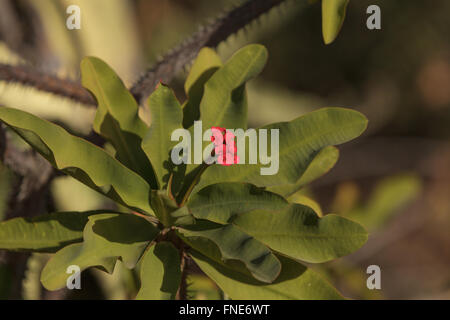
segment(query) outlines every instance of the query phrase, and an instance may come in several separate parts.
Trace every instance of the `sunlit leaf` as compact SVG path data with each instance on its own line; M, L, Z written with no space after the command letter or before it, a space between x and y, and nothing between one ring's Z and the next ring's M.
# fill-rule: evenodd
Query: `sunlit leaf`
M280 262L270 250L261 243L232 225L220 225L204 221L198 221L196 225L178 229L180 234L186 243L191 247L217 261L223 261L238 260L245 264L247 271L240 268L241 272L247 273L249 272L257 279L264 282L269 283L274 281L280 273L281 267Z
M149 197L151 189L148 183L136 173L127 168L109 155L102 149L78 137L71 135L63 128L25 112L16 109L0 107L0 119L17 133L56 168L68 174L97 191L124 205L148 213L152 213L149 203Z

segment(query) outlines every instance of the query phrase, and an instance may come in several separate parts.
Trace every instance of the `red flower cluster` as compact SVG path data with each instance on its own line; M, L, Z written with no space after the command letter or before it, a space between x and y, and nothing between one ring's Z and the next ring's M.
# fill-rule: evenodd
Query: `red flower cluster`
M215 145L215 153L218 157L217 163L224 166L230 166L230 165L239 163L239 158L237 155L237 148L235 142L235 136L231 132L227 132L226 128L216 127L212 127L212 133L211 140Z

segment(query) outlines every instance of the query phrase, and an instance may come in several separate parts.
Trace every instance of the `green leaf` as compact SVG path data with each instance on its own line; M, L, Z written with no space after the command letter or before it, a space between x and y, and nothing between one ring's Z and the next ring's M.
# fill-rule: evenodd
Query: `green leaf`
M365 116L354 110L339 108L325 108L309 113L290 122L285 122L269 125L262 128L267 130L268 151L271 151L271 129L279 129L279 169L277 174L271 175L261 175L260 169L268 166L259 164L238 164L227 167L216 165L210 167L203 175L194 192L208 185L221 182L239 181L251 183L261 187L267 187L291 184L296 184L322 149L328 146L341 144L351 140L362 134L367 126L367 120ZM248 143L246 143L246 154L248 154Z
M183 127L188 128L192 126L195 121L200 119L200 105L204 92L204 85L219 68L222 67L222 61L216 52L210 48L206 47L201 49L190 71L185 83L185 93L187 94L188 98L183 108Z
M94 57L87 57L82 60L81 65L82 82L83 86L91 92L98 102L98 107L93 127L96 132L112 143L116 151L116 158L122 163L145 178L156 190L156 183L153 170L150 163L141 148L142 139L148 130L148 126L140 119L138 114L139 108L134 98L117 75L106 63L99 59Z
M13 281L15 272L11 269L10 265L4 263L0 263L0 299L3 300L7 300L10 298Z
M247 126L247 101L245 89L245 83L259 74L262 70L267 62L268 54L267 50L264 46L253 44L245 47L241 49L232 56L223 67L216 71L206 83L204 89L204 94L200 106L201 119L203 122L203 127L207 129L216 126L227 128L240 128L245 129Z
M367 241L368 235L363 227L352 221L336 215L327 215L321 218L309 207L298 204L291 204L290 206L277 212L261 211L255 211L240 215L233 221L234 225L263 243L272 249L292 258L312 263L320 263L332 260L356 251Z
M159 233L158 229L144 219L130 214L100 214L89 217L89 220L84 229L83 236L83 243L78 243L67 246L59 251L52 257L44 268L41 275L41 281L45 288L49 290L57 290L65 286L68 275L66 271L69 266L74 265L79 266L81 271L93 266L100 267L111 274L119 257L127 268L134 268L146 248L149 244Z
M346 14L346 10L349 0L322 0L322 25L323 37L326 44L330 44L336 39L343 24Z
M76 242L82 241L82 233L90 215L105 213L101 211L92 211L90 212L64 212L47 214L32 218L23 218L21 217L8 220L0 223L0 248L11 250L28 250L46 252L54 252L64 246Z
M288 204L284 198L276 194L268 192L249 183L228 183L214 184L204 188L192 196L187 203L188 210L196 219L204 219L222 224L228 224L237 215L257 209L276 210L283 208Z
M181 263L180 255L177 249L169 242L159 242L145 253L142 259L142 263L140 267L140 271L141 287L136 297L137 300L174 300L181 281L181 271L180 267Z
M235 300L251 299L254 300L304 300L327 299L343 299L343 297L327 282L318 274L299 263L282 256L278 256L282 266L281 275L271 284L266 284L259 282L251 277L238 272L225 265L210 259L198 252L191 250L190 255L205 274L209 277L231 298Z
M177 142L171 141L172 132L177 129L182 129L183 113L180 105L177 99L171 89L161 83L149 98L149 105L152 122L151 126L142 143L142 147L147 156L150 160L156 173L158 184L160 189L166 188L170 174L175 169L171 159L170 152Z
M332 169L335 165L339 157L339 151L336 147L332 146L328 146L319 151L317 154L309 164L305 171L301 176L296 183L272 187L267 189L271 191L284 196L288 197L296 192L304 186L324 175Z
M0 119L23 138L29 144L56 168L71 176L97 191L128 207L148 214L152 212L149 202L151 188L145 180L113 158L102 149L78 137L72 135L62 128L45 120L39 118L33 115L16 109L0 107Z
M243 262L248 271L241 268L240 271L246 273L250 272L255 278L263 282L269 283L274 281L280 273L281 265L276 256L264 245L230 224L226 225L220 225L205 221L198 220L195 225L178 229L180 236L189 246L218 261L238 260Z

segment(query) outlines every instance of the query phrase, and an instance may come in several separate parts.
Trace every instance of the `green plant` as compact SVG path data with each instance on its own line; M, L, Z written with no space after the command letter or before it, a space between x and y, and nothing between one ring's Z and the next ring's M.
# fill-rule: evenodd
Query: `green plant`
M0 223L0 249L55 253L41 272L41 282L48 290L58 290L66 285L68 266L77 265L83 270L93 267L112 272L118 258L130 269L139 265L141 285L137 299L169 299L186 297L185 282L190 258L232 299L324 299L341 298L340 294L316 273L299 262L320 263L332 260L355 251L366 242L367 234L363 227L347 219L334 215L319 216L308 206L288 202L286 198L331 169L337 160L338 152L334 146L356 138L366 129L367 119L356 111L339 108L325 108L288 122L269 125L259 129L280 129L280 162L278 174L270 176L260 176L260 164L243 164L227 166L199 164L173 165L169 155L175 144L170 138L173 130L184 128L191 130L194 121L200 119L210 127L247 128L247 105L245 83L259 74L267 61L267 50L261 45L250 45L240 50L223 65L214 51L206 48L200 52L186 81L185 88L188 99L182 106L168 87L161 83L149 98L151 125L147 125L138 115L138 104L119 78L109 66L97 58L86 57L81 64L82 84L96 99L98 107L93 127L95 132L113 145L115 151L113 155L51 123L19 110L4 107L0 108L0 120L20 136L56 168L127 208L126 212L110 211L54 213L31 219L17 218Z

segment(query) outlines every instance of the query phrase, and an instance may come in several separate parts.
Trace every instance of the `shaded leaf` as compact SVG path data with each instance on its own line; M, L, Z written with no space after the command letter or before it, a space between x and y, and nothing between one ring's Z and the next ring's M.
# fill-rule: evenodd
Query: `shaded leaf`
M242 274L226 266L208 258L200 253L193 250L189 253L198 266L228 295L233 299L238 300L248 299L255 300L304 300L327 299L342 299L343 297L327 282L318 274L299 263L282 256L278 256L282 266L281 275L271 284L264 284L248 276Z
M259 74L265 66L268 56L268 52L264 46L253 44L245 47L236 52L226 63L223 67L216 71L206 83L204 89L204 94L200 106L200 113L204 128L210 128L214 126L229 128L241 128L243 129L247 127L247 102L245 90L245 83Z
M139 300L174 300L180 284L181 278L181 271L180 267L181 261L179 251L169 242L159 242L145 253L142 259L142 263L140 267L140 271L141 287L136 297Z
M67 246L56 253L49 261L44 268L41 275L41 281L45 288L49 290L57 290L65 286L68 275L66 272L67 268L72 265L77 265L82 271L90 267L101 267L111 274L119 257L127 268L134 268L146 248L149 244L159 233L158 229L144 219L130 214L102 214L91 216L83 232L83 243L78 243Z

